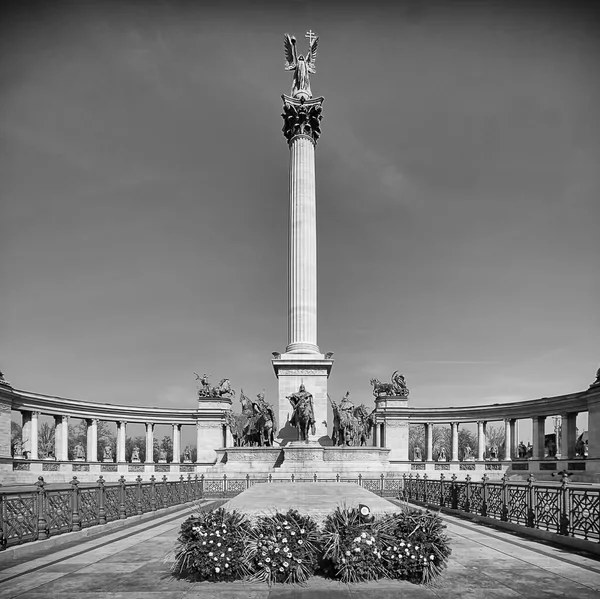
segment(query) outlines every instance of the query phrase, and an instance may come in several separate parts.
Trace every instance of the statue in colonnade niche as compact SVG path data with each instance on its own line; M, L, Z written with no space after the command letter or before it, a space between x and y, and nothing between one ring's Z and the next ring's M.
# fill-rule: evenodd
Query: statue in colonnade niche
M441 448L438 454L437 461L447 461L447 457L446 452L444 447L441 447Z
M467 444L464 449L463 461L473 461L474 457L472 452L472 448Z
M85 449L81 443L79 443L75 446L74 451L74 459L78 461L82 461L86 459Z
M132 454L131 462L140 462L140 449L137 445L133 447Z
M527 452L527 448L523 442L524 441L520 441L517 450L517 454L519 459L525 459L526 457Z
M113 462L114 460L112 447L110 445L106 445L104 448L103 453L103 462Z
M167 461L167 451L163 448L162 447L159 451L159 460L157 460L161 463L166 463Z
M191 451L189 446L186 446L183 452L183 462L186 463L191 463Z
M489 450L490 460L494 461L498 461L498 456L499 450L497 445L492 445Z
M422 461L422 457L421 450L419 446L415 446L413 453L413 461Z

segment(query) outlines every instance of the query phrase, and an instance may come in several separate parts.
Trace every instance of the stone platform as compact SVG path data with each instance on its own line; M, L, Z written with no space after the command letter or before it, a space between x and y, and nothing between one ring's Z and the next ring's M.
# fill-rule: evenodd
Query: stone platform
M373 515L396 512L400 509L390 502L355 484L349 483L287 483L257 484L228 501L223 507L229 510L237 510L251 517L255 517L276 512L285 512L291 508L296 509L302 514L311 515L316 521L321 521L338 506L356 507L360 504L368 505Z

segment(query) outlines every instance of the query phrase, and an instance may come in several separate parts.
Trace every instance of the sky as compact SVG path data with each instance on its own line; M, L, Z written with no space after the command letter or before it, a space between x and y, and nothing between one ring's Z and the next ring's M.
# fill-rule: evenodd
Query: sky
M335 352L328 393L338 400L348 390L355 403L372 404L370 378L388 379L395 369L405 374L412 407L484 404L558 395L588 388L600 363L599 273L600 175L600 40L597 20L576 2L408 1L394 3L105 1L83 2L17 3L2 14L0 39L0 367L14 388L75 399L129 405L195 408L197 372L208 372L214 382L228 376L234 389L276 400L277 385L270 353L286 351L287 265L288 149L281 132L281 93L290 94L291 74L284 70L283 33L295 34L304 49L309 28L320 36L312 93L324 96L322 134L316 150L318 241L318 340L321 350Z

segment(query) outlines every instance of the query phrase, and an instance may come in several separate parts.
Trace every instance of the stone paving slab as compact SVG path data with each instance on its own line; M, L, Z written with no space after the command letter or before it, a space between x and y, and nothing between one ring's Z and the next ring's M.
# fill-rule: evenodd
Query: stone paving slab
M597 599L600 595L600 561L507 533L444 515L453 552L447 569L436 583L429 587L416 586L405 582L389 581L347 586L317 577L310 580L305 587L277 585L269 589L266 584L190 582L172 579L169 574L169 557L186 514L176 520L159 524L152 529L132 530L127 540L117 536L96 547L85 544L86 548L78 553L76 548L61 552L59 560L51 553L36 558L34 571L23 569L28 564L22 563L4 569L0 583L0 598L121 599L153 598L170 599L349 599L367 598L390 599L400 597L419 599L534 599L556 598ZM373 494L368 504L373 505Z
M291 483L257 484L228 501L223 507L229 510L237 510L246 514L251 518L277 511L284 512L291 508L296 509L302 514L309 514L318 521L321 521L338 506L357 507L361 503L369 506L373 514L391 513L399 510L392 503L355 484L345 483Z

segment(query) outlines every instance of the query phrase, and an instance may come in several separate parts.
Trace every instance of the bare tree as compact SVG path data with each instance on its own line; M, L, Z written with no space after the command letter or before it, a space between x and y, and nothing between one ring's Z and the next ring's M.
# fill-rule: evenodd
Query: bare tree
M504 427L500 426L496 427L492 426L486 426L486 450L487 456L485 457L490 457L490 449L495 446L498 448L498 457L505 455L505 432Z
M46 458L51 455L54 456L55 450L55 428L46 422L42 422L38 431L38 447L40 458Z

